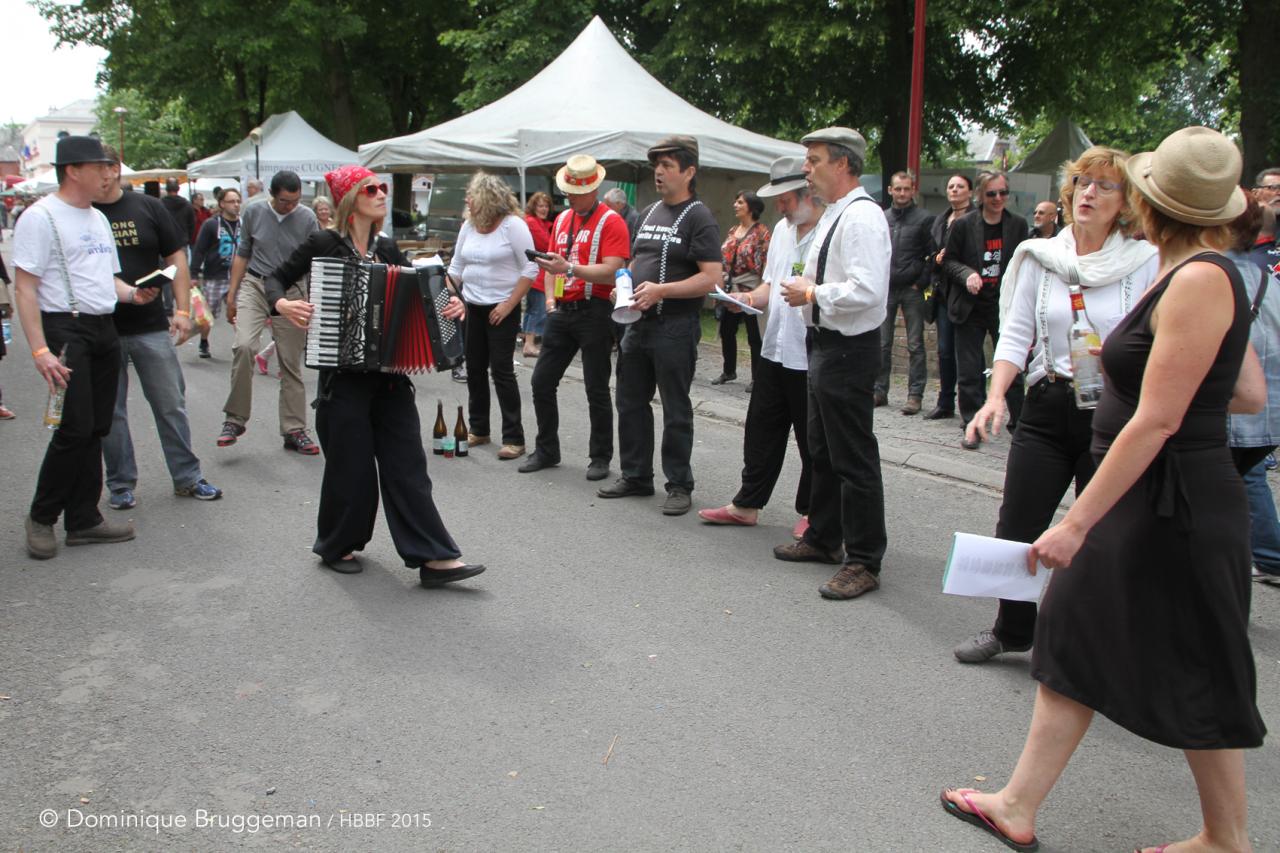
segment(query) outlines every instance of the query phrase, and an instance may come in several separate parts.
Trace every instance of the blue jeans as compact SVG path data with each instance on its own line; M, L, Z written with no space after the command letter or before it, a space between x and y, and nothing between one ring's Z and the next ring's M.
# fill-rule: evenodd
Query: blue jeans
M1251 546L1253 561L1257 568L1267 573L1280 575L1280 525L1273 497L1267 482L1265 460L1248 471L1243 478L1246 487L1251 519Z
M524 308L525 312L522 321L521 331L539 336L544 334L546 316L545 293L531 288L524 301Z
M176 489L189 487L201 479L200 462L193 452L185 400L185 384L176 351L166 331L119 336L122 360L111 430L102 443L107 485L111 491L136 488L138 475L129 426L127 407L128 385L128 365L132 361L144 395L152 410L168 469Z

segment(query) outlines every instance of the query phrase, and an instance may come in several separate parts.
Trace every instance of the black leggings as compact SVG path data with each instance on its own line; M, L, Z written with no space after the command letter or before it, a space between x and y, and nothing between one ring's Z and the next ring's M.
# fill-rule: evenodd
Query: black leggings
M727 376L736 376L737 368L737 334L739 323L745 324L751 356L752 377L754 378L761 350L762 339L757 315L749 315L722 309L720 313L719 328L723 359L723 373Z

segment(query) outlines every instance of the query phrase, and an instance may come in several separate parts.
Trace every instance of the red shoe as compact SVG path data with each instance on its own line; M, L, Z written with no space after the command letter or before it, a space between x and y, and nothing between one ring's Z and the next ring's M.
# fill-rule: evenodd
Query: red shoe
M804 533L809 529L809 521L807 516L802 516L796 523L793 528L792 534L793 538L798 541L803 539Z
M298 429L283 435L283 447L287 450L292 450L304 455L316 455L320 454L320 449L312 440L304 429Z
M0 420L14 419L16 417L15 413L4 406L0 404Z
M749 520L733 514L728 507L720 507L699 510L698 515L703 521L711 524L737 526L755 526L757 522L753 520Z

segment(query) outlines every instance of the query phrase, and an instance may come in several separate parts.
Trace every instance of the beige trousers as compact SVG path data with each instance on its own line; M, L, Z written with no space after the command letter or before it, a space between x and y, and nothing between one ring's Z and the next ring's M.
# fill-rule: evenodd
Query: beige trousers
M307 331L295 326L282 316L272 318L261 279L246 272L237 292L235 335L232 351L231 386L224 408L226 420L243 425L250 419L255 366L254 361L267 321L272 319L272 333L277 345L276 351L280 370L280 387L278 409L280 434L284 434L307 427L305 391L301 376L301 369ZM305 294L297 284L285 292L289 299L303 298Z

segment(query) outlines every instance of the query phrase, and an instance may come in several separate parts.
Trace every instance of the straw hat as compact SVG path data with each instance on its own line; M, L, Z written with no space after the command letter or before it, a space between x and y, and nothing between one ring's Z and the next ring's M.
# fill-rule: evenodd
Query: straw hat
M606 171L591 155L579 154L570 157L557 173L555 182L561 191L568 195L584 195L597 189L606 175Z
M1130 182L1152 206L1176 220L1190 224L1209 226L1229 223L1240 215L1246 207L1246 198L1239 184L1242 168L1242 158L1236 146L1222 134L1206 127L1192 126L1175 132L1164 139L1154 151L1136 154L1126 162L1126 171Z

